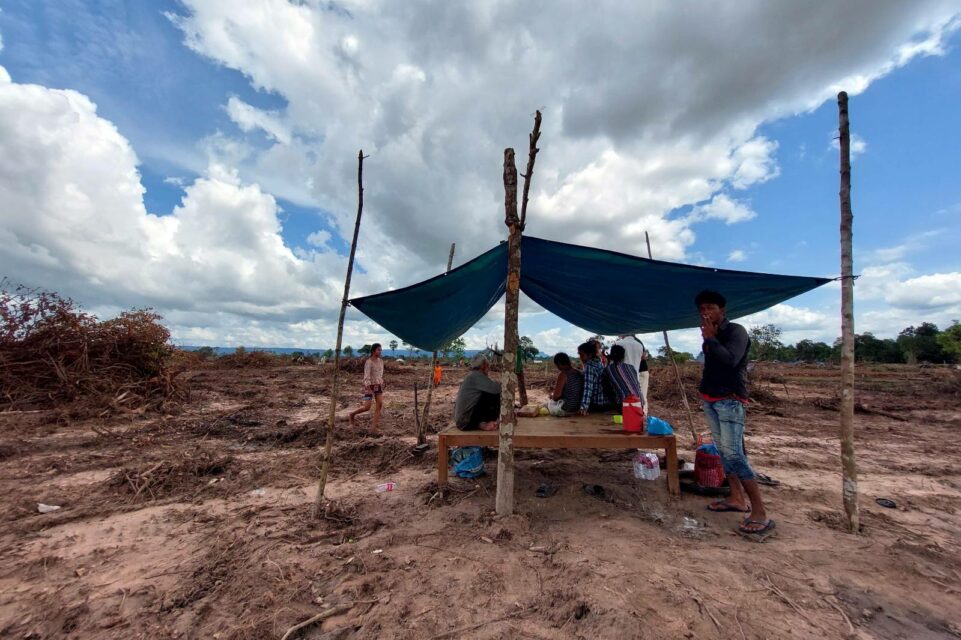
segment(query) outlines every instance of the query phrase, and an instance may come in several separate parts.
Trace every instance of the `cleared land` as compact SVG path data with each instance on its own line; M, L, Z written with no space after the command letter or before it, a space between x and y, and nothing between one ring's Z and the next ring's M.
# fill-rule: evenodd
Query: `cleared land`
M0 413L0 636L12 638L280 638L289 627L331 608L341 612L298 632L302 638L943 638L961 638L961 394L961 371L909 367L859 368L857 426L864 532L857 537L839 531L840 483L835 394L838 372L831 368L769 366L755 372L757 405L749 411L748 446L756 466L782 483L767 491L779 536L757 545L732 534L737 516L705 513L706 499L689 495L671 503L663 483L633 480L629 452L518 451L516 515L502 520L492 516L494 477L458 480L444 499L436 493L435 450L413 456L413 381L426 382L428 369L388 365L384 438L339 423L328 511L321 522L307 520L319 464L330 370L316 367L193 370L187 373L192 399L172 415L148 414L74 422L52 411ZM680 457L692 460L688 430L667 369L657 369L652 384L654 414L672 421L680 435ZM446 426L462 370L449 369L434 396L432 430ZM532 400L545 397L550 374L537 368L528 371ZM581 483L602 484L615 494L610 503L583 494ZM359 398L360 374L348 373L351 404ZM533 497L542 482L560 486L547 500ZM399 485L393 493L375 493L374 485L390 480ZM896 500L897 510L877 506L875 496ZM38 514L37 503L62 506L52 513ZM693 365L684 371L689 383L698 375Z

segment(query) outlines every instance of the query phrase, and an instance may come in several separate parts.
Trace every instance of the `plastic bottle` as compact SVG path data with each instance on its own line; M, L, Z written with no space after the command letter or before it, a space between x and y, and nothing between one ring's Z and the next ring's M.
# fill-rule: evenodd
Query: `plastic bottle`
M395 482L389 482L377 485L375 489L377 493L390 492L395 490L396 486Z

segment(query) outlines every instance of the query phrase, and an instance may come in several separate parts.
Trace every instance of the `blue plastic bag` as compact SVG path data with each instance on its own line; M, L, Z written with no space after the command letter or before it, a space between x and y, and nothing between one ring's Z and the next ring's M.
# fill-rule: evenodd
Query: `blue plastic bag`
M483 454L481 447L475 446L461 447L452 450L450 457L450 464L456 476L463 478L477 478L485 473Z
M673 435L673 430L670 424L664 420L650 415L647 419L647 433L650 435Z

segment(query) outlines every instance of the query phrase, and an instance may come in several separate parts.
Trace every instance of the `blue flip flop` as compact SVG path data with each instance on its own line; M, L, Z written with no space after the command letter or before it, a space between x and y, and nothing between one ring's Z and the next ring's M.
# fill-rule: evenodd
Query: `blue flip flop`
M746 536L764 536L770 532L775 528L775 522L773 519L769 519L765 522L753 520L748 517L743 520L738 526L739 533ZM745 529L745 525L764 525L762 529L757 530Z

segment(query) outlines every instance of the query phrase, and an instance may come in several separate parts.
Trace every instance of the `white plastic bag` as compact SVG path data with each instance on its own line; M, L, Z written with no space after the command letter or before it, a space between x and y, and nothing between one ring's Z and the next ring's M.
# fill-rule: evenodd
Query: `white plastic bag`
M645 480L655 480L659 478L660 474L660 465L658 457L656 453L649 451L639 451L633 459L633 468L635 478Z

